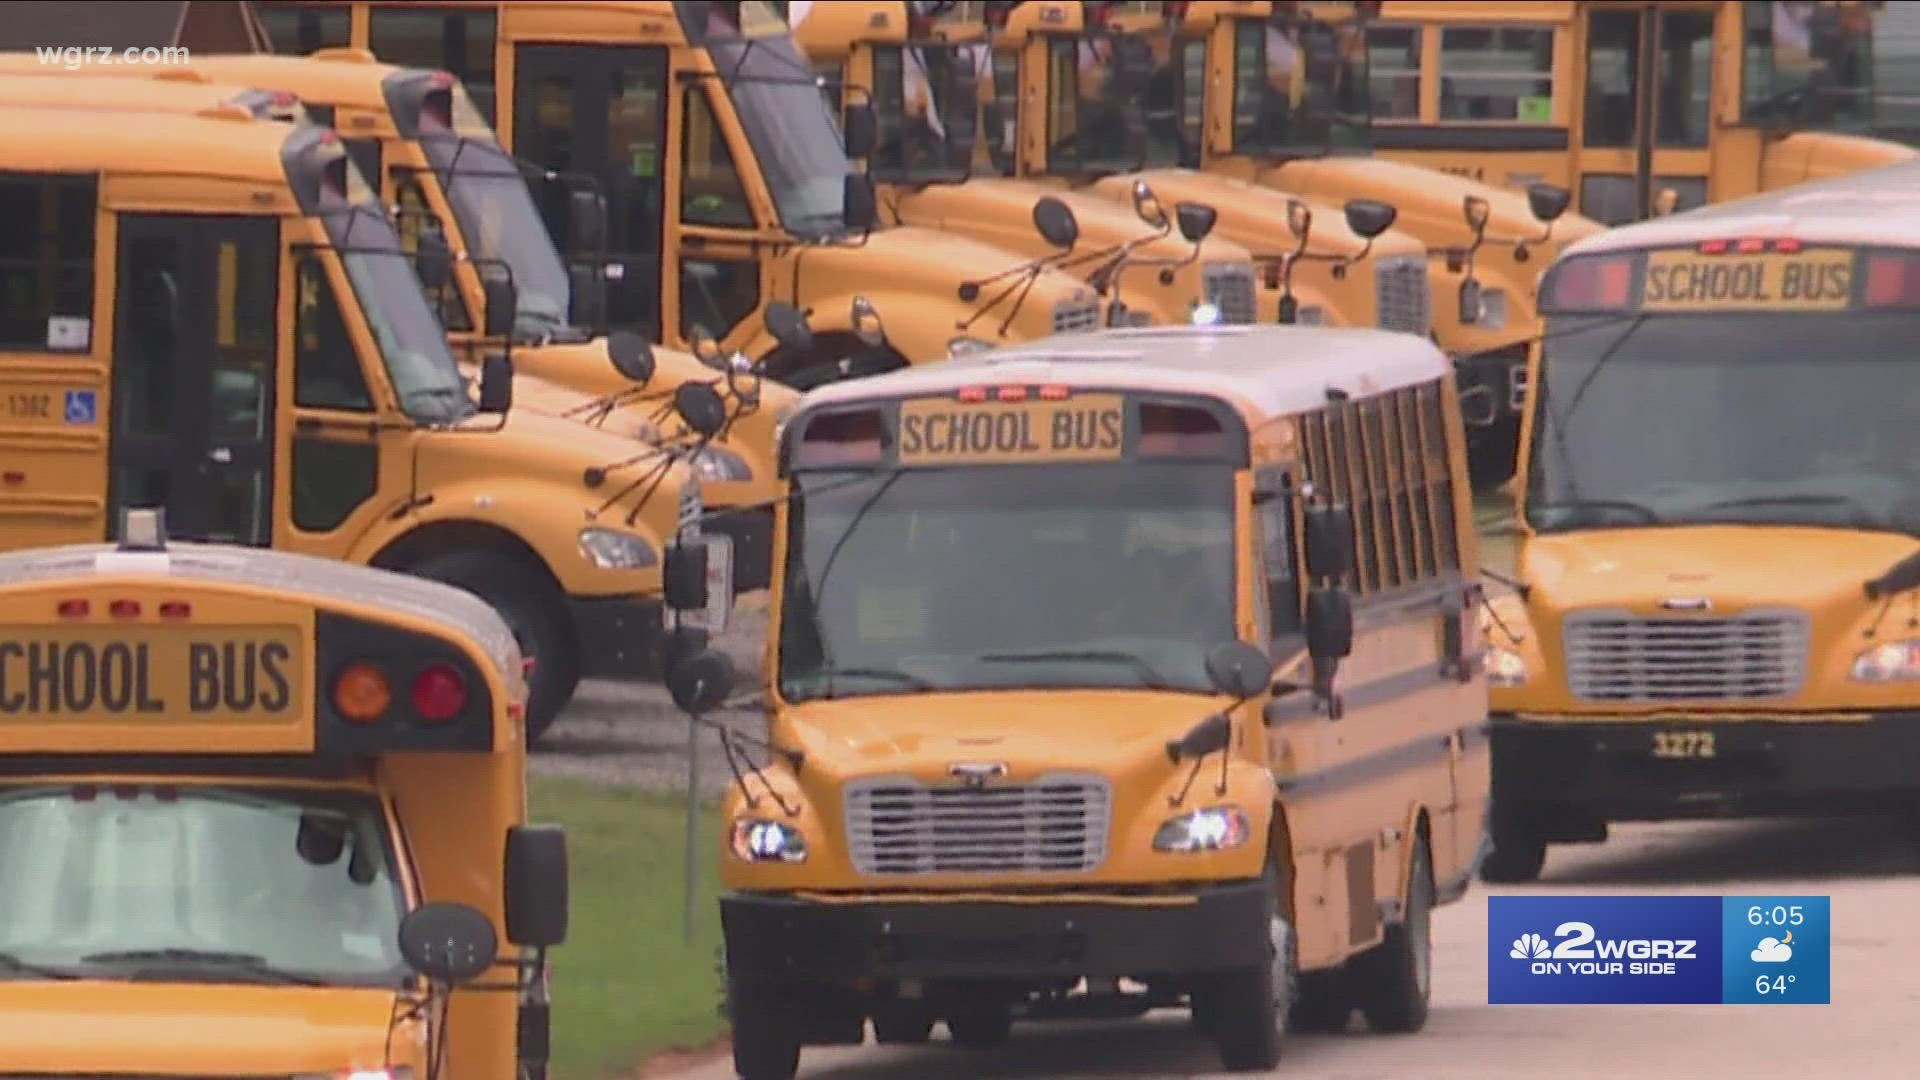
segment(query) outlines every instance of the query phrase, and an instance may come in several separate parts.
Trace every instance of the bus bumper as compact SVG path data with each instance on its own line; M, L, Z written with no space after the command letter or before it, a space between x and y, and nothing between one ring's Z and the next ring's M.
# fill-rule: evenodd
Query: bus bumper
M1492 799L1503 821L1534 827L1552 840L1555 824L1816 813L1893 808L1920 796L1920 711L1902 711L1843 720L1810 717L1676 718L1670 721L1573 719L1495 714L1492 718Z
M616 597L569 597L566 604L578 650L579 673L581 678L636 679L655 677L660 669L660 653L665 636L662 601L657 597L628 596Z
M1032 902L981 900L920 902L877 898L855 902L824 902L786 895L732 894L720 899L728 972L737 977L835 982L863 979L1040 979L1064 977L1173 975L1240 968L1259 960L1256 945L1267 938L1264 885L1258 880L1200 888L1183 894L1140 897L1139 903L1054 896Z
M736 594L765 589L770 586L774 514L772 507L758 507L747 509L717 507L702 522L702 531L729 536L733 543L734 590Z

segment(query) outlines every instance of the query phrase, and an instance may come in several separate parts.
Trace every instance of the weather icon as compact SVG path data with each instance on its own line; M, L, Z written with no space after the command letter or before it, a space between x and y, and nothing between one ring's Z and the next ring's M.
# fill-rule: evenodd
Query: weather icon
M1755 962L1768 963L1783 963L1791 960L1792 952L1790 944L1793 939L1793 934L1789 930L1783 940L1770 937L1763 938L1750 953L1750 959Z

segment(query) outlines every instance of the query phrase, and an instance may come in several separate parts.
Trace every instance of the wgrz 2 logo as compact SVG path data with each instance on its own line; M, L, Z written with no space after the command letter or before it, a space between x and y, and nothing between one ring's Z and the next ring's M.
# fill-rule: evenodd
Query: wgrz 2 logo
M1538 933L1525 933L1512 941L1509 957L1529 961L1531 974L1539 975L1671 975L1677 973L1677 961L1696 960L1698 941L1690 938L1598 938L1592 923L1574 920L1561 923L1552 933L1558 944L1552 944Z
M1660 1003L1712 1003L1720 1001L1722 958L1721 906L1718 897L1555 896L1491 896L1488 909L1488 1001L1493 1004Z

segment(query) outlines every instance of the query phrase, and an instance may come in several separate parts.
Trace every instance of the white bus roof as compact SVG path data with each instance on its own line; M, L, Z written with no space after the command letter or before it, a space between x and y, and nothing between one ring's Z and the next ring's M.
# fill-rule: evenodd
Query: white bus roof
M329 559L265 549L168 541L162 551L125 550L109 544L64 546L0 554L0 588L54 580L127 575L171 577L188 582L245 586L290 594L319 607L334 607L346 602L440 624L475 641L509 681L518 676L521 656L511 631L493 608L467 591L419 577Z
M1806 183L1599 232L1568 247L1562 257L1628 249L1685 245L1708 239L1758 237L1793 237L1807 244L1920 246L1920 159Z
M1001 384L1095 386L1125 391L1203 394L1219 398L1255 414L1251 421L1311 411L1326 404L1330 387L1358 399L1451 376L1451 361L1425 337L1374 329L1257 325L1207 327L1166 326L1059 335L950 360L918 365L884 375L833 384L808 392L801 408L952 393L966 386Z

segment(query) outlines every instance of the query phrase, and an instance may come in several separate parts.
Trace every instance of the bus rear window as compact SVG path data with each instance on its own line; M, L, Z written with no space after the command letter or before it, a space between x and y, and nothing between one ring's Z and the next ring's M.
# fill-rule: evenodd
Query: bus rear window
M1142 456L1173 457L1217 457L1227 452L1226 436L1217 417L1203 409L1181 405L1142 403L1138 407L1139 429L1138 453Z
M875 408L821 413L809 418L800 432L793 455L793 468L819 468L876 463L883 457L886 425L881 411Z

